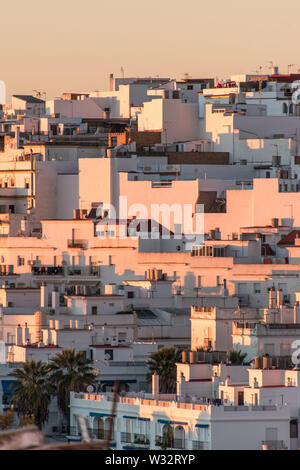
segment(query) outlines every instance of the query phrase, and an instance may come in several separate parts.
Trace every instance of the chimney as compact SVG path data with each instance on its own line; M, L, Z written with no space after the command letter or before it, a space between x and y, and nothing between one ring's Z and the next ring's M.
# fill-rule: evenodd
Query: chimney
M16 343L18 346L22 346L23 344L23 340L22 336L23 332L22 328L20 324L18 324L17 329L16 339Z
M48 306L48 286L43 283L40 288L40 304L41 308L47 308Z
M277 289L277 305L278 309L282 304L283 306L283 294L282 290Z
M155 398L156 400L159 396L159 376L156 371L155 371L153 375L152 376L152 394Z
M25 323L24 334L24 344L25 344L29 343L30 345L30 336L29 329L27 323Z
M269 308L276 308L276 299L277 295L274 287L272 287L269 291Z
M20 128L18 127L16 127L15 134L16 148L18 149L20 146Z
M114 75L115 74L111 73L109 79L109 89L110 91L114 91Z
M181 373L181 375L180 379L178 392L179 398L184 398L185 396L185 385L186 381L185 377L183 373Z
M52 309L56 310L55 311L55 313L58 313L59 305L59 292L53 291L52 294Z

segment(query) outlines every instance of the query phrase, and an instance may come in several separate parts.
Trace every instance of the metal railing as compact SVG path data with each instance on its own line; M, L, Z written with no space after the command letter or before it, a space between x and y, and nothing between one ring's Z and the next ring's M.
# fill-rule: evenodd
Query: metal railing
M133 441L133 434L124 432L121 432L121 442L124 443L132 443Z
M149 436L142 434L134 434L134 444L150 445L150 440Z
M70 248L85 248L87 245L87 240L77 239L69 239L67 242L67 247Z
M284 441L282 440L270 440L265 441L262 441L262 445L265 446L266 446L270 449L282 449L286 447Z
M33 275L64 275L64 268L61 266L53 267L47 266L49 267L44 266L40 267L41 266L34 266L33 265L32 270Z
M199 441L192 441L192 450L208 450L208 444L207 442Z

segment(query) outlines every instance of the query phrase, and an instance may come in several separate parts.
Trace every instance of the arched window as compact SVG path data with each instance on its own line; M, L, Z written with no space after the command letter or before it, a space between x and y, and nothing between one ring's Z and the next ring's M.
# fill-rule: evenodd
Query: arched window
M163 443L166 447L173 448L174 446L174 432L172 426L168 424L165 424L163 427Z
M183 427L181 426L177 426L175 429L175 436L174 443L174 447L178 449L184 449L185 447L185 432Z

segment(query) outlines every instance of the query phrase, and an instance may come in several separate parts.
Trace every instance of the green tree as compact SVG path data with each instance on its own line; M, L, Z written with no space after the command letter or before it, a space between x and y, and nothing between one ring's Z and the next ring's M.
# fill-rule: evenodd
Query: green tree
M242 353L241 350L233 350L230 352L230 356L229 359L232 364L239 365L246 365L250 363L244 360L246 359L247 353Z
M181 362L181 350L177 350L172 347L168 348L163 348L151 354L150 359L148 362L149 370L147 377L148 382L151 382L152 378L152 373L153 375L155 371L160 377L160 393L176 393L176 363Z
M54 390L49 380L49 375L50 369L48 365L33 359L26 362L20 368L14 369L10 375L16 378L16 385L13 392L12 398L12 402L19 416L34 416L34 422L40 429L47 420L49 411L49 407Z
M95 381L95 376L92 369L92 361L85 358L84 352L80 352L76 353L74 348L73 349L65 350L58 354L50 361L51 373L51 382L55 388L59 407L67 419L69 424L69 413L70 391L79 392L85 391L87 386L93 384Z

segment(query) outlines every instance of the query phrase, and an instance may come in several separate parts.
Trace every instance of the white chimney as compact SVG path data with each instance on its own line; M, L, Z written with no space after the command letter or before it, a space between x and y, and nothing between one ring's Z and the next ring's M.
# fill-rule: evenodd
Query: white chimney
M23 331L24 331L24 344L27 344L25 343L30 342L30 336L29 329L27 323L25 323L25 327Z
M47 308L48 306L48 289L47 285L43 284L42 284L40 288L40 304L41 308Z
M19 323L17 327L16 340L16 344L19 346L23 345L23 332L22 328Z
M59 308L59 292L53 291L52 294L52 309L56 310L55 311L55 313L57 313Z
M155 371L153 375L152 376L152 395L156 398L160 397L159 396L159 376L156 371Z

